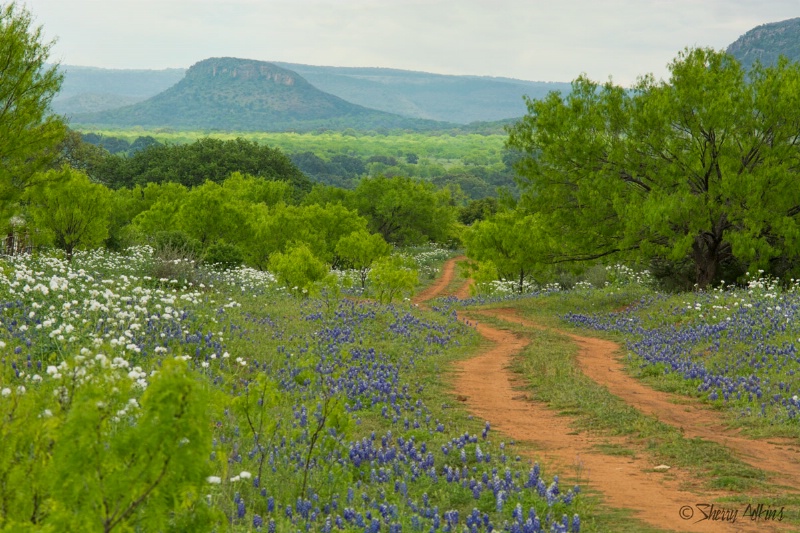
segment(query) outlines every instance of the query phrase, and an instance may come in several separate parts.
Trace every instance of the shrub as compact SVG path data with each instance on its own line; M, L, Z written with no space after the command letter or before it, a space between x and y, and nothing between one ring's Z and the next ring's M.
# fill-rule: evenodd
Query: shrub
M203 257L203 262L221 269L225 269L234 268L243 264L244 258L241 249L234 245L223 242L219 242L210 246L206 251Z
M277 252L270 257L269 269L290 292L297 295L308 295L314 291L316 282L323 280L329 271L328 267L312 253L307 244L298 242L285 253Z
M160 282L176 282L181 285L192 283L196 280L196 267L197 259L201 253L202 247L198 241L179 231L164 231L156 233L154 237L154 246L153 261L150 274L154 279Z
M371 288L378 300L384 303L390 303L395 297L400 296L410 297L419 281L418 271L413 260L399 255L394 255L377 260L369 274Z

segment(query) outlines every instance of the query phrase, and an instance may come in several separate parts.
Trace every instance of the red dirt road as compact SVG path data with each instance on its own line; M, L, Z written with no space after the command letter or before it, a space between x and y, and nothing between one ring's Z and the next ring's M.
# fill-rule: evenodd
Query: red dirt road
M582 487L599 493L608 506L630 510L645 523L664 530L709 532L726 531L785 531L780 522L754 523L740 515L735 523L706 520L698 521L702 516L695 503L712 503L725 493L702 492L691 472L674 467L665 473L653 471L655 465L641 453L635 457L603 454L595 446L603 444L626 444L624 437L616 438L575 431L570 425L571 419L547 408L544 404L530 400L515 385L515 378L508 368L513 360L531 341L505 330L478 323L477 330L487 340L487 346L475 357L458 363L453 382L454 394L465 399L471 413L491 422L492 428L517 441L525 455L548 466L548 471L578 482ZM769 443L747 439L721 425L716 414L695 403L651 390L626 374L617 356L619 346L609 341L559 332L568 336L580 346L577 364L588 377L609 388L610 392L643 412L682 429L685 436L712 440L729 447L743 460L775 475L774 479L791 487L800 487L800 456L795 445ZM418 304L441 295L453 278L456 258L447 262L438 281L414 299ZM510 308L480 311L531 328L542 327L517 315ZM684 521L679 512L689 513L684 506L692 506L693 518ZM467 282L456 291L459 296L468 295ZM727 507L722 503L716 503L716 508Z

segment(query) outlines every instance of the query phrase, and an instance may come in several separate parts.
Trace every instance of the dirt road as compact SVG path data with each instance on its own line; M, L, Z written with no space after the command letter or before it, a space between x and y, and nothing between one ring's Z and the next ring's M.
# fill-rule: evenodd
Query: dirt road
M472 413L491 422L493 428L517 441L528 456L553 468L563 476L577 481L583 488L599 493L607 505L630 510L648 525L667 530L709 532L726 531L785 531L780 522L756 523L740 516L735 523L701 519L710 509L696 504L710 504L726 493L704 491L689 471L674 467L665 472L654 471L655 464L644 455L608 455L598 451L598 446L626 446L625 439L578 432L571 427L572 420L527 397L516 385L514 375L509 370L510 362L530 343L528 339L478 321L477 330L486 340L486 346L476 357L458 363L453 383L454 394L463 399ZM720 424L718 415L697 402L654 391L626 374L619 359L620 347L609 341L561 332L579 345L578 366L586 375L632 406L682 430L686 437L712 440L728 447L744 461L773 474L775 481L790 487L800 487L800 454L794 442L757 441L745 438ZM453 280L456 262L462 258L456 258L447 262L438 281L414 299L418 303L441 296ZM480 310L480 313L541 330L541 326L519 316L512 309ZM466 283L453 292L463 298L468 292ZM461 316L473 322L481 317L477 311ZM716 509L737 509L731 504L715 503Z

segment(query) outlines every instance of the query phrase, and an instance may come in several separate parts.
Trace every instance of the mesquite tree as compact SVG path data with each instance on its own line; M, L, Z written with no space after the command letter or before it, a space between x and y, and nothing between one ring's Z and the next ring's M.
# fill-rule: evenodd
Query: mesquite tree
M541 262L591 260L621 254L647 260L681 261L693 264L695 283L702 288L720 278L723 266L735 264L742 270L764 268L779 274L778 262L784 267L800 254L800 188L796 177L800 164L800 65L783 60L771 67L756 66L747 74L733 57L707 48L682 51L670 66L670 79L657 82L652 75L641 78L631 90L608 83L601 85L580 76L567 97L554 92L541 101L528 100L528 114L510 130L509 145L527 155L516 164L525 192L525 207L540 214L555 245L542 255Z

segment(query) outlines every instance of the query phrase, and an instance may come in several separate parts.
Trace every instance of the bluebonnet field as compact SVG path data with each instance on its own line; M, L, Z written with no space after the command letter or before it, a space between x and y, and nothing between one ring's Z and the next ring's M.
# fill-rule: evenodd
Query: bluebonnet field
M186 278L157 277L150 249L137 247L122 255L105 252L79 252L71 263L49 256L9 258L0 264L0 347L0 530L47 531L215 530L220 531L468 531L580 531L578 488L559 485L558 477L522 460L484 422L470 421L441 395L440 375L449 361L475 342L477 336L448 309L425 313L407 304L383 305L290 297L268 273L245 269L220 272L198 269Z
M800 282L793 280L783 287L777 280L754 277L743 287L726 287L672 296L648 292L634 305L609 313L568 313L566 319L576 325L597 330L622 333L631 358L648 374L683 380L684 388L750 422L782 429L785 434L796 435L800 416L800 300Z

